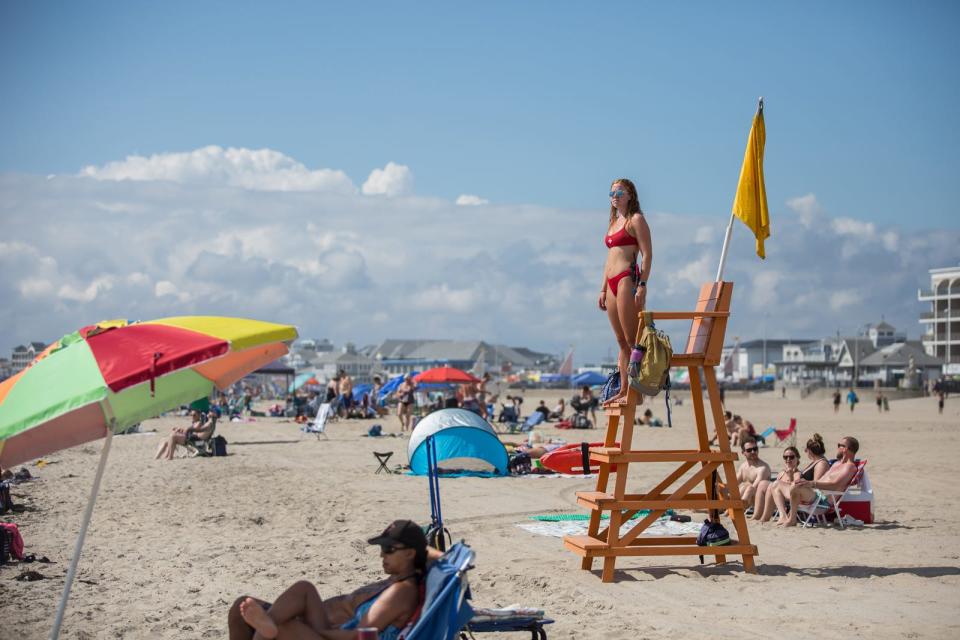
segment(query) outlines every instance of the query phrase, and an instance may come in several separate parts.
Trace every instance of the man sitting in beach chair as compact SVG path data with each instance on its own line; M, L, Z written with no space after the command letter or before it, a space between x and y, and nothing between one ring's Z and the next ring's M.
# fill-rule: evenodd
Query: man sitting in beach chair
M798 519L797 512L804 509L805 505L815 504L829 504L830 499L826 492L845 492L858 469L855 459L860 444L856 438L848 436L841 439L837 446L837 460L818 480L810 481L803 479L796 481L790 493L790 508L787 520L782 526L796 526Z
M741 496L744 504L748 505L757 498L757 494L761 486L768 485L771 475L771 467L759 457L757 441L750 437L746 437L742 443L741 447L745 460L738 470L737 475ZM761 501L764 496L760 496Z

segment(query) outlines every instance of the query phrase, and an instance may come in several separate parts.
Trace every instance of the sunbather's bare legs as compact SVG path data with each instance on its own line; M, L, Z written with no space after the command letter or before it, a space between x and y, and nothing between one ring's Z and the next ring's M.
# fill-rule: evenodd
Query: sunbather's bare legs
M241 614L248 624L256 628L262 638L277 638L277 627L291 620L299 619L311 629L317 631L330 628L322 600L314 585L306 581L298 581L280 595L263 617L256 611L257 603L252 599L240 604ZM257 620L263 625L258 627Z
M228 613L228 634L229 640L252 640L254 633L254 629L249 626L242 617L240 609L240 605L249 600L258 603L261 607L266 603L247 596L242 596L235 600Z
M255 631L253 639L261 638L274 639L278 633L278 627L266 610L260 605L262 604L252 598L248 598L239 604L240 613L243 619Z
M604 402L604 406L610 406L625 403L629 392L628 368L632 342L635 338L639 321L637 308L634 299L632 282L625 278L619 285L619 292L615 292L607 285L606 308L608 318L615 334L620 351L618 355L618 365L621 376L621 384L618 393Z
M791 486L779 486L776 491L773 492L773 500L776 506L776 510L779 512L778 523L786 523L789 517L788 515L787 502L789 498ZM772 511L767 519L772 518Z
M789 513L786 519L778 522L779 526L795 526L798 522L798 508L802 504L809 504L815 501L817 497L814 491L806 487L794 486L790 488L789 499L791 503Z
M754 483L747 481L749 482L742 482L739 487L742 501L746 504L749 504L754 498L756 494L756 489L753 484Z
M172 432L169 437L165 459L169 460L173 460L177 445L185 446L186 440L186 435L181 432Z
M756 490L756 494L754 500L754 510L752 518L755 520L759 520L763 511L765 503L767 499L767 494L773 490L772 483L769 481L765 480L760 482L760 483Z
M241 598L236 601L228 617L230 632L230 640L255 640L271 638L317 638L316 632L331 628L321 597L313 585L305 581L299 581L282 593L269 609L265 610L262 602L250 597ZM301 624L289 624L297 621Z
M790 487L777 482L771 482L764 497L763 504L763 509L759 511L755 509L754 519L763 522L767 522L772 519L774 511L778 509L780 516L779 520L786 521L786 510L785 503Z

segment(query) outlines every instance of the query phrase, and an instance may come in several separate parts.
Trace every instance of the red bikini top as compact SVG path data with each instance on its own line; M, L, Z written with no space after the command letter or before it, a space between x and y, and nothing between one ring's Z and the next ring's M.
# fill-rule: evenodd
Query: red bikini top
M608 248L611 248L617 246L638 246L638 241L626 231L626 227L625 226L612 235L605 236L605 243Z

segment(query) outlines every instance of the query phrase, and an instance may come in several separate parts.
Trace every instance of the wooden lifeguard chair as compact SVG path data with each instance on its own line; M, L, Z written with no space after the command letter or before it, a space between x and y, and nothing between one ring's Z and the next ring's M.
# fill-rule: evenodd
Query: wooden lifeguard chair
M718 563L725 563L727 556L741 555L745 571L755 572L754 557L759 552L750 541L734 465L739 456L729 448L714 368L719 365L734 283L718 281L703 284L694 312L652 312L652 321L690 319L692 323L685 352L672 354L671 367L688 367L697 435L698 448L688 450L633 450L632 443L634 420L640 394L631 387L625 404L608 408L605 447L592 449L591 460L601 463L595 492L577 492L577 503L591 510L587 535L564 537L564 546L582 557L582 569L591 570L594 558L603 558L602 582L613 582L616 559L621 556L714 555ZM722 510L731 513L737 539L724 546L698 546L696 536L642 536L640 535L669 509L706 509L714 521ZM677 462L679 466L646 494L625 494L630 464L640 462ZM706 385L719 451L710 448L702 390L702 380ZM642 510L651 511L621 536L621 526ZM601 513L610 512L608 526L601 530ZM670 488L699 465L699 469L677 487ZM724 496L715 486L718 475L726 488ZM645 326L642 313L637 339ZM608 491L612 473L614 490ZM692 492L702 484L705 492Z

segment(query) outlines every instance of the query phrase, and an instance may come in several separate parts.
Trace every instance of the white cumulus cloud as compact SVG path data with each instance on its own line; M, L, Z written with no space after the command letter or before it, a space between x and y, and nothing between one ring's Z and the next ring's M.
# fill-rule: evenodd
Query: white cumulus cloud
M413 194L413 174L409 167L391 161L382 169L374 169L362 186L362 193L366 195L384 195L390 197Z
M323 169L310 170L301 163L277 151L267 149L225 148L212 145L188 152L162 153L146 156L132 155L120 161L110 162L100 167L91 165L83 168L79 175L100 180L163 181L193 184L222 185L265 191L316 191L351 193L356 189L345 173L339 170ZM97 204L107 211L130 208L130 204Z
M788 208L796 213L802 225L807 228L811 228L822 214L823 210L813 192L808 194L790 199L786 203Z
M466 194L462 194L456 199L455 204L462 206L475 206L489 204L489 200L480 197L476 195Z
M86 324L107 318L146 319L165 316L203 314L250 317L298 325L303 335L368 344L389 337L481 338L561 352L573 341L584 359L603 358L614 341L605 315L596 308L596 294L603 275L605 213L516 204L486 205L483 225L464 225L461 206L447 199L426 197L369 197L358 190L317 189L302 191L255 189L235 178L169 179L161 189L148 182L164 172L154 172L152 178L131 179L0 174L0 322L3 350L28 340L49 341ZM957 230L911 231L831 214L810 195L795 207L817 210L818 223L807 227L799 215L783 215L773 206L767 261L756 258L753 238L740 224L735 227L723 277L735 283L729 336L759 337L765 313L769 337L820 337L886 316L889 322L913 335L918 334L916 289L928 285L928 268L956 264ZM714 279L727 215L696 216L649 212L654 250L647 305L652 309L693 309L701 283ZM376 176L378 195L410 193L409 168L388 165ZM688 324L664 323L681 345ZM258 171L273 173L278 165L267 159ZM399 186L387 184L390 173L400 176ZM881 273L884 286L867 286ZM854 255L844 251L848 243L859 247Z

